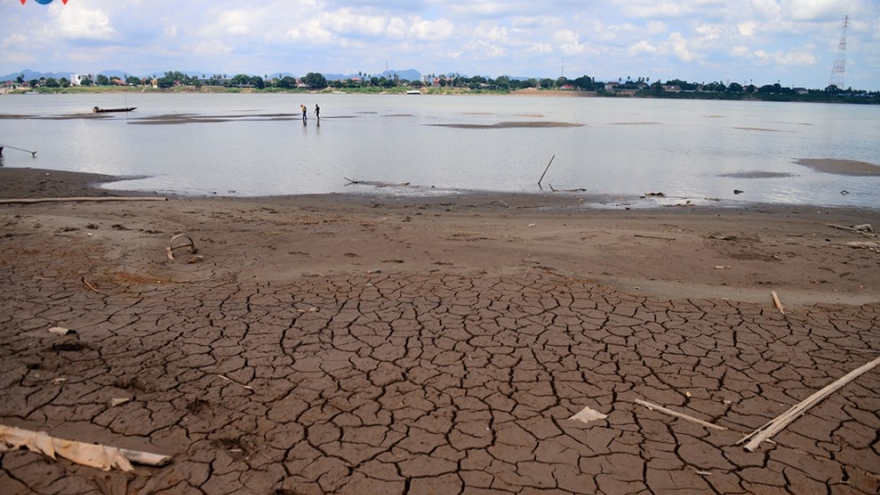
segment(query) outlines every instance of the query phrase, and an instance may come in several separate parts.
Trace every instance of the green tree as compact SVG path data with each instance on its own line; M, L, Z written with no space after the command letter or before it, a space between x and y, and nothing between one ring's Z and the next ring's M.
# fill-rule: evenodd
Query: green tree
M134 76L128 76L125 80L126 83L130 85L138 85L142 82L141 81L140 79Z
M70 86L70 82L67 78L63 77L58 81L61 86L61 87L66 88Z
M98 74L96 77L96 84L100 86L105 86L110 85L110 81L108 77L102 74Z
M508 91L511 89L511 85L510 76L502 75L495 79L495 85L498 90L504 91Z
M296 87L296 78L289 76L285 76L279 80L276 85L281 88L288 89Z
M303 77L303 82L311 88L318 89L325 89L328 85L326 78L322 74L318 73L310 73Z
M594 79L586 75L582 76L577 78L571 82L574 86L582 90L587 91L595 91L595 83Z
M244 86L248 84L250 79L249 75L243 74L239 74L232 77L230 84L233 86Z

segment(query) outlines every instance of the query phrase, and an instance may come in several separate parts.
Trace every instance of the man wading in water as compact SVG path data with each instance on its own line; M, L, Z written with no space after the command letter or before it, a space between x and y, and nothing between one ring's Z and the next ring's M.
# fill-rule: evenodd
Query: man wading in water
M306 121L307 117L307 110L305 106L301 104L302 118L303 121Z

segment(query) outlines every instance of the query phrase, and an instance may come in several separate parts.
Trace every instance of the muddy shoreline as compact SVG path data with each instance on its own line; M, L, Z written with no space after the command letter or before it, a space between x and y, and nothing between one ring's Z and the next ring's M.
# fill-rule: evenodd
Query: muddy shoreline
M805 206L697 207L605 210L584 208L578 195L473 194L431 198L331 194L266 198L178 197L149 201L0 204L0 424L47 432L55 437L174 456L169 466L106 472L24 451L0 453L0 492L15 494L152 493L290 495L338 493L655 493L685 490L696 493L876 493L880 487L880 455L876 447L879 375L877 368L842 388L751 453L736 443L747 434L880 353L880 252L852 244L877 242L876 234L836 228L878 223L878 210ZM90 188L110 177L39 170L0 168L0 198L143 195ZM726 429L707 428L639 405L643 399ZM183 233L196 247L169 250L172 238ZM585 423L570 418L585 410L598 419ZM55 326L76 331L63 337L48 331ZM770 293L777 293L785 313L774 306Z

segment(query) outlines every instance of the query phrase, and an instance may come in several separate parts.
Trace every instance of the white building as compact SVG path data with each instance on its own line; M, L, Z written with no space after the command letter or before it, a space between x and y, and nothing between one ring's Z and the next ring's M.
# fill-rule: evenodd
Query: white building
M88 80L93 82L94 78L91 74L72 74L70 77L70 86L80 86L83 80Z

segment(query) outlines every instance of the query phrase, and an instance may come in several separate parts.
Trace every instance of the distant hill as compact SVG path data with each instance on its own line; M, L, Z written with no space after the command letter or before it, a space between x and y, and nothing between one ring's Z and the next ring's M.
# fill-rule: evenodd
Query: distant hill
M26 81L43 78L52 78L56 79L65 78L70 79L71 74L76 74L76 72L39 72L28 69L17 72L4 75L0 75L0 81L14 81L18 77L23 75L23 79ZM134 74L118 70L106 70L95 73L104 75L109 78L118 77L122 79Z
M69 78L72 72L58 72L56 73L52 72L46 73L38 72L28 69L21 70L22 71L5 75L0 75L0 81L13 81L22 74L25 81L43 78L41 77L59 79L63 77L70 79Z

